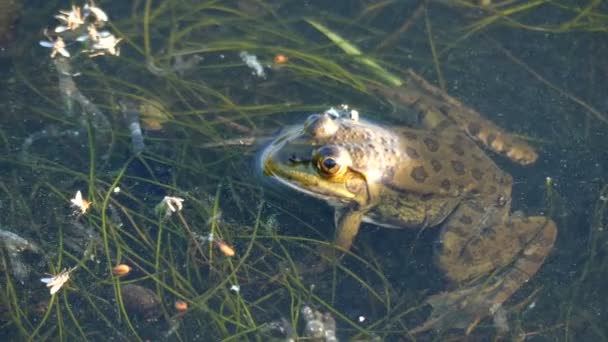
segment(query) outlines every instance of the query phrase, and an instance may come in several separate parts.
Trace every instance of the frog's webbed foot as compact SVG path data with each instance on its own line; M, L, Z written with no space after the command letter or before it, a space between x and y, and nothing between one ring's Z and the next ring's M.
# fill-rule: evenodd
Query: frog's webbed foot
M493 285L484 283L454 291L440 293L429 297L425 302L432 306L432 311L428 319L421 325L411 330L410 334L416 334L430 330L443 331L451 329L460 329L465 330L467 335L475 328L481 319L494 313L493 311L498 308L494 306L493 294L500 289L500 281L496 281Z
M474 329L479 321L485 317L494 315L506 300L535 274L554 244L557 232L555 223L545 217L537 216L535 217L513 217L505 226L491 234L487 234L476 244L468 243L468 247L476 246L473 251L482 258L460 258L453 262L446 262L442 265L450 278L460 284L467 279L479 279L480 282L451 292L442 293L429 297L426 302L433 307L432 313L427 321L410 332L417 333L430 330L464 329L468 334ZM508 241L517 247L499 250L485 247L496 246L501 243L505 246ZM483 274L497 273L485 279ZM492 263L483 263L490 256ZM502 259L511 261L510 263L498 262ZM499 254L491 254L492 250ZM449 272L459 270L453 274Z
M333 247L328 245L319 247L317 253L312 255L308 257L305 263L301 269L301 274L319 274L324 272L328 270L333 266L340 262L342 254Z
M331 244L319 246L317 254L311 257L314 259L306 263L305 273L311 274L321 273L329 269L339 263L344 255L350 250L354 239L358 233L363 216L363 212L341 208L336 208L335 217L336 230L334 242Z

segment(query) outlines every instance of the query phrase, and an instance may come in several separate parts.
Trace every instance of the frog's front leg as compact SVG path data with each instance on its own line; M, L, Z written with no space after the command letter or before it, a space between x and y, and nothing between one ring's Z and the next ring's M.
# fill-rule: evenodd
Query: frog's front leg
M315 272L320 272L326 269L329 264L336 262L340 259L343 254L342 251L349 251L358 232L364 216L364 212L346 208L336 208L335 215L335 237L332 245L328 246L324 245L318 250L321 257L321 261L313 266Z
M430 318L422 325L411 332L416 333L432 329L439 330L453 328L466 329L468 334L482 318L492 314L523 284L536 273L553 246L557 232L555 222L545 217L509 217L503 223L494 221L492 226L484 226L487 215L474 215L476 210L482 209L471 203L465 203L447 221L441 233L441 248L437 256L438 263L449 279L462 286L457 290L438 294L430 297L427 301L433 308ZM484 277L493 272L490 278ZM476 231L475 227L483 228Z
M349 251L356 236L360 228L364 215L363 211L348 209L344 209L336 208L335 213L335 226L336 228L334 242L334 246L339 248L345 251Z

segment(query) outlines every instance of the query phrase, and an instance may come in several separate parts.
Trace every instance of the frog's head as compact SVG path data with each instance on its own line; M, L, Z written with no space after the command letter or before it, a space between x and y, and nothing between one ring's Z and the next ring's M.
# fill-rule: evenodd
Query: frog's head
M382 175L379 171L383 166L374 155L377 150L370 138L379 127L358 121L358 118L344 115L336 115L329 111L322 114L311 114L303 125L291 127L274 140L263 152L261 159L262 168L264 173L297 190L329 202L334 205L356 204L360 207L365 207L373 203L378 182Z

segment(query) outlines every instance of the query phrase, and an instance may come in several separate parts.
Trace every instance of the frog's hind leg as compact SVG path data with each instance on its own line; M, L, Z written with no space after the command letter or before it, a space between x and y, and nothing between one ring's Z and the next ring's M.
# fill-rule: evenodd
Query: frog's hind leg
M437 122L436 116L438 112L442 114L454 123L472 139L478 142L497 153L504 155L515 162L525 165L535 162L538 156L534 149L524 141L509 133L499 127L491 121L483 117L480 113L456 99L452 97L443 90L431 84L411 70L408 70L407 77L407 83L411 88L414 84L421 92L421 96L417 98L416 105L424 113L431 114L429 118L425 118L426 121Z
M434 129L439 128L447 122L468 135L473 140L500 154L504 155L515 162L525 165L535 162L538 156L534 149L522 140L502 129L475 110L452 97L443 90L431 84L412 70L408 70L404 86L397 88L393 88L370 84L368 87L382 96L414 109L419 113L422 126L428 129Z
M492 314L524 283L537 272L553 245L558 231L553 221L545 217L528 217L512 217L503 225L485 229L479 234L463 236L458 225L448 223L441 234L442 247L437 258L438 264L451 280L459 284L470 283L460 289L431 296L427 301L433 308L430 318L421 326L411 331L415 333L431 329L443 329L454 328L467 329L468 334L481 319ZM463 216L455 218L461 222ZM482 277L491 273L490 277Z

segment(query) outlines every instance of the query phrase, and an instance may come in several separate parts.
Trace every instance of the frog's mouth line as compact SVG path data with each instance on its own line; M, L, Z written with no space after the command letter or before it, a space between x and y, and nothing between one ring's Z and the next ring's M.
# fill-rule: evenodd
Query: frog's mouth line
M261 156L261 168L264 175L269 176L277 180L293 189L319 199L338 204L345 204L355 199L355 195L346 188L343 182L333 182L319 175L310 158L311 154L311 142L310 137L300 126L296 126L289 129L283 134L277 138L266 147ZM291 153L286 152L290 149Z
M346 189L343 183L337 183L326 180L319 176L313 168L311 161L299 161L296 163L281 165L275 162L272 157L264 156L263 163L263 171L265 175L272 177L284 184L298 191L317 198L328 201L336 201L347 202L355 198L354 194Z

